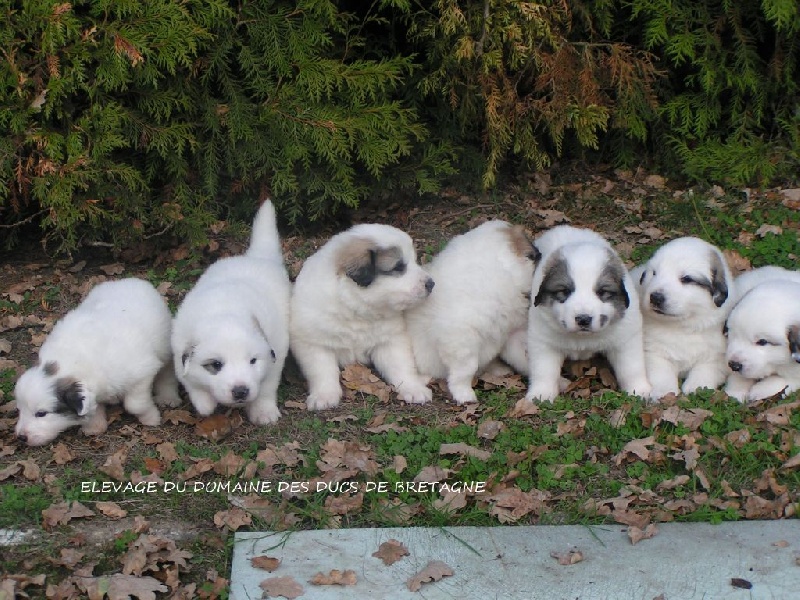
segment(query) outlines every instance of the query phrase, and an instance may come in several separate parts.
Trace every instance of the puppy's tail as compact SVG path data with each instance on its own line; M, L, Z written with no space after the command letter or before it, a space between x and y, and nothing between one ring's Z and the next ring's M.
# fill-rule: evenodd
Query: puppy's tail
M276 221L276 215L274 207L271 200L267 199L260 207L253 221L250 244L246 254L249 256L269 258L282 257L282 249Z

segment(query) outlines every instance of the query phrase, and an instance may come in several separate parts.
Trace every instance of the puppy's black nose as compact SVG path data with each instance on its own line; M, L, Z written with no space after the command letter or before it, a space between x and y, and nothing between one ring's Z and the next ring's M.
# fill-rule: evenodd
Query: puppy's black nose
M590 327L593 319L591 315L584 314L580 314L575 317L575 321L578 326L583 329L586 329Z
M21 442L26 443L27 443L27 435L23 433L20 433L16 436Z
M728 365L732 371L738 372L742 370L743 365L739 362L732 360L728 362Z
M247 398L250 389L246 386L240 385L242 386L236 386L232 388L232 396L235 401L241 401Z
M434 287L435 283L433 279L429 278L427 280L425 284L425 288L428 293L430 293Z
M666 299L663 293L659 292L652 292L650 295L650 303L653 307L658 308L663 308Z

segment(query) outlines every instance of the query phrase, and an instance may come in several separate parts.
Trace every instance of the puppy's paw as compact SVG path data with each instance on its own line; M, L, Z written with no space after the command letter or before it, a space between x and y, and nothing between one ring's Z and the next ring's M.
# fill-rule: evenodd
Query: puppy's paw
M252 404L247 407L246 411L250 422L256 425L267 425L275 422L280 418L281 414L277 406L273 403L267 403L263 404Z
M191 403L199 415L205 417L210 415L214 412L217 403L211 396L203 392L197 393L193 393L189 393Z
M168 392L164 390L160 390L158 394L154 398L155 403L159 406L167 408L174 408L179 406L183 403L177 389L175 389Z
M81 426L82 432L86 435L90 436L101 435L107 431L108 424L104 415L95 414Z
M772 376L759 381L752 386L747 394L747 402L754 402L773 397L773 396L782 395L787 386L787 382L781 378L776 376Z
M409 404L424 404L430 402L432 399L432 391L425 384L424 386L421 382L417 384L406 384L399 386L397 392L400 399Z
M456 387L450 389L451 394L455 403L461 405L471 403L477 403L478 399L474 390L470 387Z
M525 398L528 401L536 403L537 402L551 402L558 396L558 385L555 386L535 384L529 388Z
M625 392L640 397L648 402L658 400L654 395L653 389L651 385L648 381L640 381L632 384L625 389Z
M161 416L159 411L155 406L152 409L140 414L136 415L138 419L143 425L147 426L156 427L161 425Z
M341 396L341 390L334 392L315 392L308 395L306 402L308 410L324 410L338 406L340 404Z

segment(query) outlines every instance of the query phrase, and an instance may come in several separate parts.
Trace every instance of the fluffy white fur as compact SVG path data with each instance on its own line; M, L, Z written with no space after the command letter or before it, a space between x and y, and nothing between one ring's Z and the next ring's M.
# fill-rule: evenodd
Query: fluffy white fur
M565 359L585 359L595 354L604 354L610 362L622 390L648 398L652 390L645 371L642 331L642 317L634 284L618 255L603 237L593 231L566 226L559 226L546 232L534 242L542 255L533 277L528 330L529 377L530 383L526 399L551 401L559 394L560 372Z
M134 415L145 425L158 426L161 418L152 394L155 380L156 402L173 407L181 403L171 366L169 341L171 317L168 307L157 291L146 281L132 278L98 284L80 304L60 320L40 348L37 365L25 372L16 383L15 396L20 416L15 430L19 439L33 446L45 445L69 427L81 425L84 433L92 435L104 432L107 427L105 405L122 403L126 411Z
M725 391L730 396L744 402L758 401L781 393L787 394L800 389L800 300L800 282L784 279L770 279L753 286L740 300L733 309L728 319L728 340L727 357L731 372Z
M244 255L221 259L208 268L182 302L174 320L172 343L176 372L199 415L210 415L218 404L226 406L244 406L250 421L255 424L269 424L281 417L277 402L277 392L285 359L289 349L288 328L291 285L284 264L274 208L270 201L266 201L259 210L254 220L249 248Z
M649 380L653 387L652 397L660 398L670 393L690 393L702 388L715 389L724 383L728 372L725 356L726 340L723 331L725 321L733 304L733 281L724 256L716 247L698 238L683 237L661 246L648 262L630 273L637 285L644 322L644 343L646 367Z
M529 297L534 267L539 254L525 234L523 228L500 221L489 221L470 231L451 240L445 248L426 268L436 285L429 299L406 312L406 317L418 371L425 377L447 378L448 387L455 403L460 404L478 401L472 386L472 379L501 354L510 364L527 372L527 361L523 334L520 345L518 332L526 332Z
M309 384L308 409L319 410L337 406L341 400L340 367L354 363L372 364L387 382L395 386L400 398L409 403L425 403L431 399L431 393L416 369L402 312L427 299L433 287L433 280L417 263L412 241L407 234L393 227L379 224L360 224L333 237L304 263L295 283L291 312L291 349Z
M800 272L791 270L776 266L766 266L743 272L734 280L733 292L733 301L735 305L744 295L756 286L767 281L792 281L800 283Z

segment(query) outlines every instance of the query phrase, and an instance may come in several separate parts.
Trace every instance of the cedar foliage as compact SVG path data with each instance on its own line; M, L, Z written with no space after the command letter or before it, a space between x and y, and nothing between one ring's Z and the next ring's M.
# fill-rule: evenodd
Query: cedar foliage
M631 0L631 16L640 26L643 47L658 55L670 74L667 83L661 91L662 103L660 114L664 122L663 134L679 158L684 174L693 179L731 182L735 184L768 183L778 177L796 175L800 162L800 4L796 0Z
M79 0L71 4L49 0L4 1L0 7L0 46L5 58L0 65L0 131L0 220L7 225L0 233L14 233L8 224L37 217L62 250L76 247L83 237L108 237L117 242L167 231L194 242L202 239L206 226L226 209L244 206L248 217L258 196L271 192L288 216L319 218L344 204L355 206L391 166L414 153L417 161L405 167L404 178L421 191L435 190L437 173L449 171L449 149L423 143L427 134L413 110L396 99L396 91L412 66L410 57L367 58L352 15L340 12L331 0L274 1L173 0Z

